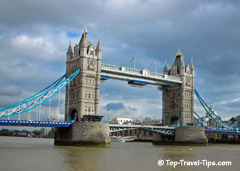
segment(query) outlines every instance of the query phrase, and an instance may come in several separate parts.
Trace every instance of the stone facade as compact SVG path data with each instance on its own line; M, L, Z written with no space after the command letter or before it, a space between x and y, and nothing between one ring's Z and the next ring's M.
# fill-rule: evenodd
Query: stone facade
M205 133L205 128L203 127L177 127L175 130L175 134L174 136L164 135L158 133L154 133L153 140L152 139L153 144L158 145L166 144L169 145L206 145L208 144L208 140Z
M80 72L70 83L66 88L65 103L65 121L72 122L72 127L66 128L56 128L54 141L55 145L73 145L77 146L86 145L104 145L110 143L109 132L109 125L101 122L96 122L92 120L84 120L82 116L89 115L84 118L90 117L92 118L100 116L98 114L99 110L99 92L101 65L102 51L99 38L96 48L94 46L90 41L87 34L87 30L85 27L78 45L77 43L74 48L74 54L72 51L71 42L69 45L68 50L66 56L66 73L67 77L68 77L80 68Z
M193 62L191 59L191 65L185 65L183 56L182 55L180 51L178 51L173 65L172 65L171 69L168 70L166 63L164 69L163 73L167 75L174 76L180 76L182 81L182 84L170 84L170 86L166 87L163 88L163 124L165 125L178 127L179 126L185 126L185 125L193 123L194 121L193 113L194 109L194 71Z
M205 133L205 128L203 127L179 127L175 129L175 143L180 144L201 144L206 145L208 142L208 140Z
M56 145L69 145L73 146L92 145L101 145L110 144L109 129L109 125L99 122L76 122L72 124L72 127L68 128L57 128L55 132L55 136L54 143Z
M77 121L81 119L83 115L95 115L99 113L99 92L101 65L102 51L99 38L96 48L94 46L90 41L88 37L87 30L85 27L81 38L80 43L75 45L73 54L71 44L70 42L66 57L66 73L68 77L73 73L80 68L80 72L71 82L66 88L65 105L65 121Z

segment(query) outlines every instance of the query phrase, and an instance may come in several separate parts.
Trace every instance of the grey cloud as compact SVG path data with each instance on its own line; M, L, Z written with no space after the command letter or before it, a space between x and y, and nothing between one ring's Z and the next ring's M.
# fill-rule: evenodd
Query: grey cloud
M21 93L21 89L19 87L13 86L1 86L0 89L0 95L11 96L16 96L20 94Z
M133 107L129 106L125 106L123 103L119 102L120 103L108 103L107 106L106 104L104 108L108 110L109 109L114 111L117 110L122 110L123 109L133 111L137 111L137 109Z
M182 1L153 1L149 0L143 1L80 1L76 0L63 2L46 0L33 2L29 0L16 1L0 1L0 58L1 62L0 75L0 83L6 85L12 85L29 92L36 92L55 80L65 72L65 54L68 43L68 39L72 39L73 44L78 43L79 39L66 36L68 32L81 33L84 24L87 25L89 36L92 42L96 43L98 34L100 35L103 49L103 63L132 67L131 57L136 57L136 65L139 70L154 61L158 63L157 71L161 73L165 58L168 62L168 68L172 64L178 48L180 48L185 58L185 63L189 65L191 56L193 57L196 71L196 88L200 90L207 102L212 104L227 99L234 98L239 91L239 77L240 73L239 66L240 23L240 1L226 1L222 0L216 1L199 0L193 1L186 0ZM127 99L138 100L145 99L150 103L157 103L161 97L161 93L156 93L156 87L151 86L141 89L132 88L125 82L108 80L108 82L101 84L100 94L102 99L109 100L115 98L123 103ZM25 35L33 39L44 37L50 44L34 47L28 50L29 44L14 46L10 41L20 35ZM159 111L150 111L151 114L159 115ZM229 108L217 108L227 112ZM52 47L54 51L47 51Z
M105 108L105 109L116 110L124 109L125 108L123 104L124 103L110 103L106 105Z
M137 108L129 107L127 108L132 111L137 111Z

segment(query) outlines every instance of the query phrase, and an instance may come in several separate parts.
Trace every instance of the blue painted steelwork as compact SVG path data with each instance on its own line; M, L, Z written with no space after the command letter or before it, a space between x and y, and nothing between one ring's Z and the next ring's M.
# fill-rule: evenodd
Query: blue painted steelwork
M101 75L101 79L109 79L110 77L111 76Z
M36 121L16 120L0 120L0 126L12 126L31 127L71 127L73 123L69 122L62 122L42 121ZM123 131L127 130L138 129L143 129L166 135L174 136L175 131L175 127L154 126L153 126L133 125L109 125L110 131L111 132ZM227 134L233 134L240 135L240 131L239 133L238 130L234 131L217 129L205 129L205 132L208 133Z
M48 90L53 87L54 87L62 81L66 75L65 73L64 75L60 77L60 78L50 85L45 88L39 92L28 98L23 100L23 101L17 103L13 105L6 108L0 109L0 112L5 110L10 109L23 104L28 102L32 100L37 97L43 92Z
M239 124L240 121L239 120L237 121L230 125L230 126L234 128L235 126Z
M143 129L159 133L161 134L173 136L175 131L175 127L158 126L136 125L117 125L114 124L110 125L110 133L113 132L123 131L127 130L138 129Z
M155 132L161 133L161 134L174 136L175 131L175 127L171 127L157 126L152 126L134 125L110 125L110 132L124 131L128 130L137 129L142 129L149 130ZM237 128L234 132L234 130L214 129L212 129L206 128L205 131L207 133L227 134L233 134L240 135L240 131L239 133Z
M72 123L68 122L60 122L44 121L33 121L17 120L0 120L0 126L16 126L33 127L71 127L72 125Z
M203 103L200 97L196 91L195 92L197 96L199 101L205 110L212 119L219 125L223 127L225 127L215 119L208 111L206 107Z
M240 135L240 132L236 131L227 130L223 130L209 129L205 129L206 134L207 133L211 133L224 134L229 134Z
M200 120L194 116L194 120L198 122L196 123L200 123L202 127L203 126L204 126L202 122L200 122Z
M144 86L148 84L148 82L144 81L132 80L127 82L129 83L127 84L131 84Z
M62 82L62 77L46 88L38 93L23 101L9 107L0 110L0 118L8 117L18 115L35 108L45 102L51 98L65 87L66 87L66 85L70 83L73 78L80 72L80 69L77 70L77 71L70 76L64 80Z
M200 117L200 115L196 113L194 110L194 114L197 115L198 118L196 118L198 121L201 122L202 125L206 128L214 128L214 129L219 129L216 127L212 125L203 119L202 117ZM202 122L204 122L205 124L208 124L205 127ZM198 119L198 118L200 118Z
M212 111L212 110L205 102L201 97L197 91L198 90L194 89L196 95L199 101L205 110L208 114L216 123L222 127L230 130L234 129L234 128L237 124L235 123L231 125L229 125L225 122L218 116ZM209 112L210 110L210 114ZM215 115L215 119L214 117Z

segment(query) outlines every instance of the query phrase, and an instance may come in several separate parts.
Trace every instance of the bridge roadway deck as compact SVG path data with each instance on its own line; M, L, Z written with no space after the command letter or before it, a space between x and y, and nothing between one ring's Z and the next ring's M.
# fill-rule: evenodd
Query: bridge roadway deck
M69 122L62 122L42 121L36 121L16 120L0 120L0 126L12 126L31 127L71 127L73 123ZM126 130L137 129L143 129L161 133L169 135L173 135L172 133L174 132L175 128L176 127L157 126L137 125L121 125L111 124L109 125L110 129L110 132L122 131ZM226 134L236 135L240 135L240 132L232 130L223 130L209 129L205 129L206 134L207 133Z
M69 122L60 122L44 121L34 121L18 120L0 120L0 126L17 126L34 127L70 127L73 125Z

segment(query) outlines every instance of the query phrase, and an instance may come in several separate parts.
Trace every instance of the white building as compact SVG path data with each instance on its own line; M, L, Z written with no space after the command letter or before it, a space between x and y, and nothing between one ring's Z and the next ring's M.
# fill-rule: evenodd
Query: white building
M129 122L127 123L132 122L133 122L133 120L129 118L117 118L118 125L119 124L123 124L125 122Z

